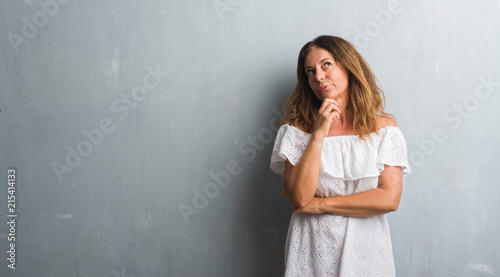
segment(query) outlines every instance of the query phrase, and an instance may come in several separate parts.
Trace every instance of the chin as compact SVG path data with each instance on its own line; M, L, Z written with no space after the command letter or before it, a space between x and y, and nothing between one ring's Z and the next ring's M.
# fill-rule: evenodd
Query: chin
M332 99L336 99L339 95L335 93L323 93L322 95L323 99L328 98Z
M319 101L324 101L326 98L335 99L340 96L339 95L339 94L335 92L327 91L323 92L316 92L315 94L317 99L321 100Z
M322 102L326 98L323 94L319 93L314 93L317 99Z

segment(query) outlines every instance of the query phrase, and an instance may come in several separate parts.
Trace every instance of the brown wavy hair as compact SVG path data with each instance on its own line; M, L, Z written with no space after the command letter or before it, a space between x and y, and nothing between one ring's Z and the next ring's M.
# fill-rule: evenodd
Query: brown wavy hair
M376 78L368 64L361 55L351 43L339 37L323 35L305 44L299 53L297 67L297 77L298 81L294 91L284 104L285 113L281 123L284 124L299 125L304 127L308 133L312 133L317 114L322 102L317 99L309 85L304 66L306 56L313 48L318 47L324 49L332 54L335 61L345 67L348 73L348 88L349 102L347 108L347 115L353 119L353 127L361 139L370 134L377 131L377 121L378 115L384 115L389 116L394 119L394 115L384 112L385 100L384 94L377 84Z

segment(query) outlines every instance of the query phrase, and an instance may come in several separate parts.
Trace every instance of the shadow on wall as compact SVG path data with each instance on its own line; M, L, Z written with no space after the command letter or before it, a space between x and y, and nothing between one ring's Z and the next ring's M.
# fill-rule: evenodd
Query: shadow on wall
M246 205L245 209L247 216L244 222L246 228L251 231L249 240L256 242L255 248L253 249L251 259L261 263L253 276L282 276L284 269L284 251L289 222L292 212L287 197L282 195L283 185L283 177L273 172L270 168L270 159L275 139L277 132L277 128L273 128L273 138L271 142L265 144L265 148L257 155L256 162L253 163L248 170L252 176L248 183L250 187L247 197L248 202L242 202L238 205ZM290 80L283 80L271 91L276 93L277 97L272 100L271 105L282 113L282 105L286 99L293 91L293 86L290 88ZM267 122L258 122L257 126L270 126L273 119L276 115L276 111L268 111Z
M290 217L292 212L287 198L281 194L283 177L272 172L269 166L272 149L282 116L281 106L293 90L294 83L289 80L278 80L275 86L270 86L269 90L272 94L259 109L265 113L253 113L254 117L246 118L245 126L253 126L251 135L237 144L238 155L219 169L210 172L210 181L200 188L194 188L192 200L183 202L178 205L178 211L185 224L186 234L191 234L198 237L185 242L189 245L189 256L182 258L187 262L194 259L197 264L206 262L211 271L203 276L282 276L284 268L284 248ZM207 245L206 249L196 245L201 241ZM184 269L196 275L196 268ZM205 260L205 252L210 257L219 257Z

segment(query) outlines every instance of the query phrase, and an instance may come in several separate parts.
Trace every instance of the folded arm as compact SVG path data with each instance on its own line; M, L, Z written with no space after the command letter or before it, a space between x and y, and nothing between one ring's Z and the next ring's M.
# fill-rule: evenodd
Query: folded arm
M299 208L304 208L314 197L319 179L319 175L321 168L321 159L322 145L325 138L328 135L332 122L339 119L341 111L336 100L332 99L326 98L322 103L317 116L314 130L300 159L294 166L287 160L285 164L284 183L284 190L283 194L288 195L291 204L294 209ZM300 129L301 126L295 126Z
M309 141L303 154L299 161L294 166L287 160L285 164L284 183L284 194L288 195L292 207L297 208L304 208L314 197L319 179L319 174L321 167L321 160L322 140L312 137Z
M294 213L301 212L314 214L329 213L339 215L355 217L365 217L383 214L397 210L400 201L402 190L402 172L400 166L389 166L385 165L384 171L380 174L377 188L362 192L350 195L321 198L314 197L307 205L302 207L292 206L294 209Z

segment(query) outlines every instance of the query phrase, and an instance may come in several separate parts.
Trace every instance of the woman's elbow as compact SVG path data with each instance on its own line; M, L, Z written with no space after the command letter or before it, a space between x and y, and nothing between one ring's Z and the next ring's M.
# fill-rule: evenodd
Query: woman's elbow
M401 196L401 191L399 190L386 190L384 196L380 198L383 199L382 202L383 209L388 213L389 212L396 212L399 207Z
M385 206L384 208L386 212L386 213L393 212L397 211L397 210L399 207L399 203L400 203L399 199L392 199L388 201L387 201Z
M302 196L291 194L293 195L289 195L289 197L291 204L295 207L299 209L302 209L306 207L308 203L313 199L311 198L310 198Z
M373 210L378 214L383 214L387 213L394 212L399 208L399 197L385 197L374 203L373 204Z
M393 212L397 211L398 207L398 205L392 205L392 207L391 205L387 211L387 213Z

